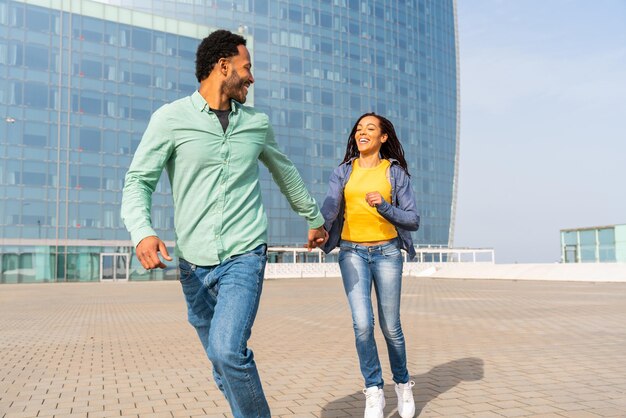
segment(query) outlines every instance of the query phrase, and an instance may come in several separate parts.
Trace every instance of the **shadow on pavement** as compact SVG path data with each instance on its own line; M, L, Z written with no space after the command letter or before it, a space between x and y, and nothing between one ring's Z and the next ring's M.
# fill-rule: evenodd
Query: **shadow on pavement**
M417 417L428 403L442 394L448 391L463 381L474 381L481 380L484 375L484 363L482 359L470 357L451 361L434 367L427 373L410 377L416 383L413 391L416 407L416 415ZM335 400L327 404L321 412L321 418L363 416L364 408L364 395L360 392ZM384 389L387 402L385 409L385 417L397 416L396 409L396 397L393 382L386 384Z

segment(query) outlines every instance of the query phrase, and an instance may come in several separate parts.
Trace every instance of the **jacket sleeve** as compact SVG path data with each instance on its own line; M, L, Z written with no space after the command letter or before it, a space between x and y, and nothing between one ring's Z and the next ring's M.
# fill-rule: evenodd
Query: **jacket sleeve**
M376 209L383 217L394 225L409 231L417 231L419 227L420 217L418 213L414 195L408 175L404 174L398 177L397 192L397 205L395 206L384 200Z
M329 231L333 223L338 217L341 206L341 202L343 198L343 190L339 174L340 172L340 167L337 167L332 173L329 179L328 191L322 206L321 211L325 221L324 225L327 231Z

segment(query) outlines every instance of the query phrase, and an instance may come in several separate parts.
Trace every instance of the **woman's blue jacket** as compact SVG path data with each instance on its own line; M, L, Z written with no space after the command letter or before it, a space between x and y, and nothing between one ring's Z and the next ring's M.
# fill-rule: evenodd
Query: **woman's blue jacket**
M392 191L391 203L384 200L377 207L378 213L395 226L401 246L409 254L409 260L413 259L416 255L410 231L416 231L419 227L420 220L409 176L396 160L390 158L390 179ZM344 199L344 189L350 177L354 158L337 167L330 176L328 192L322 206L321 211L325 221L324 225L329 234L329 240L321 247L324 252L328 253L339 245L344 219L345 204Z

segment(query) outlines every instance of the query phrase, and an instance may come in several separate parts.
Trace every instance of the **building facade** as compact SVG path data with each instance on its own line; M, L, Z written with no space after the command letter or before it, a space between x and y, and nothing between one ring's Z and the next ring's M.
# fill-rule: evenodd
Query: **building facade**
M344 155L348 134L358 115L374 110L393 121L404 147L422 217L422 226L414 238L418 244L448 246L453 235L458 151L458 83L455 0L380 0L376 1L328 0L289 2L263 0L109 1L77 0L0 0L0 254L0 282L99 280L107 277L149 279L173 277L176 269L146 273L133 257L128 234L120 221L119 208L124 175L152 112L163 104L192 93L197 86L195 78L195 50L200 40L217 27L237 31L247 38L252 57L255 81L247 102L269 114L278 142L297 166L315 199L323 201L328 177ZM270 245L281 246L302 245L307 227L291 210L266 170L262 170L262 188L269 219ZM153 225L162 238L173 246L173 217L169 185L164 174L153 199Z
M561 260L565 263L589 263L604 262L602 263L626 262L626 224L614 225L568 229L564 229L560 231L561 239Z

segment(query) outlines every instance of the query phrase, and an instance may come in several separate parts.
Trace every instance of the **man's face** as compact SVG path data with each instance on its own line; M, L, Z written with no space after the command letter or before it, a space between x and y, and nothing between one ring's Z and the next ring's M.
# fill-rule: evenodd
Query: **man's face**
M224 82L223 91L228 97L241 103L245 103L249 86L254 82L254 78L251 72L251 66L250 55L246 47L242 45L238 45L239 54L230 58L229 74Z

